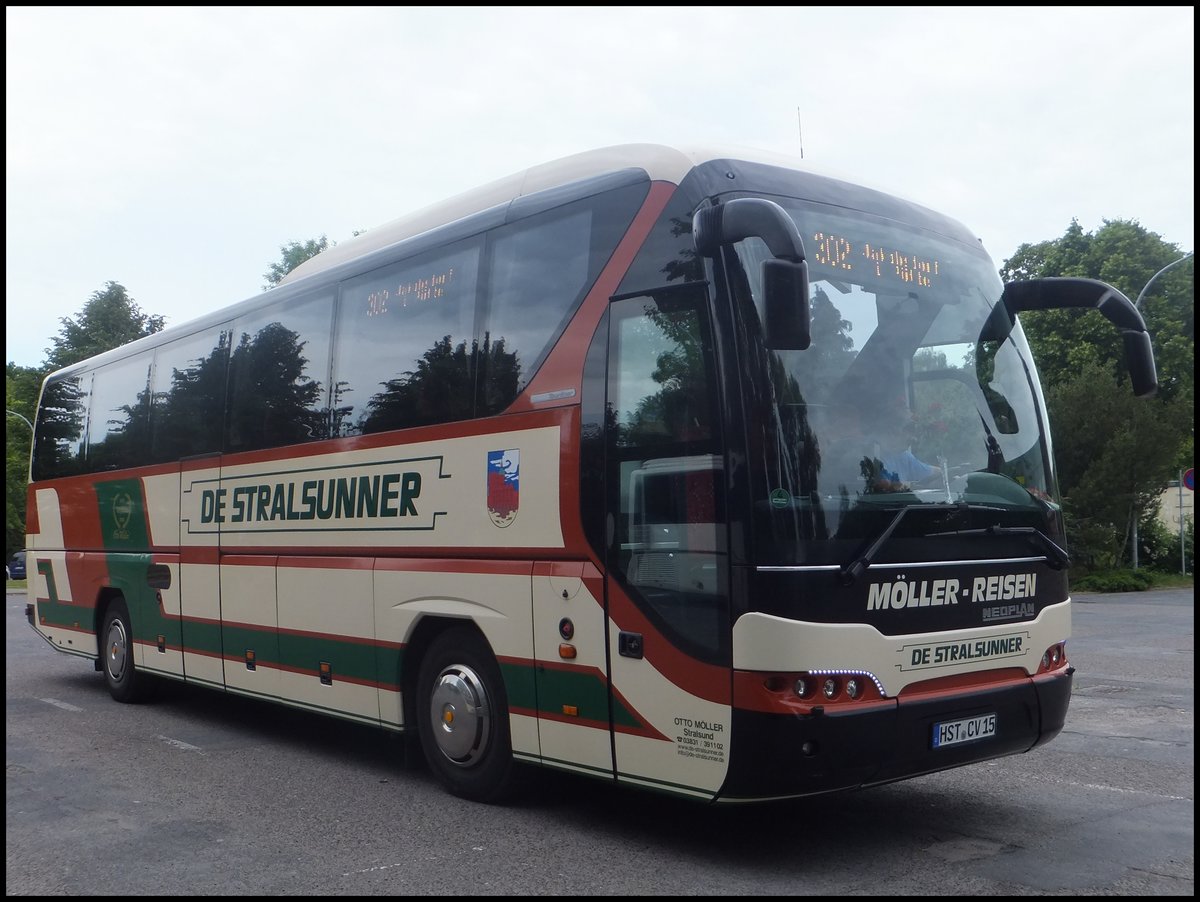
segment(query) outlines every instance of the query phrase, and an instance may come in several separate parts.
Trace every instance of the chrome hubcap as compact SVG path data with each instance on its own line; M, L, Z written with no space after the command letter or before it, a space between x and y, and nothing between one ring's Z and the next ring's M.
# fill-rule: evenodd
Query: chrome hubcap
M429 715L432 721L434 738L439 750L446 759L462 767L471 767L486 754L492 728L492 715L489 699L482 680L473 670L463 665L453 665L444 669L435 680L431 695Z
M128 638L125 631L124 626L120 620L114 620L110 623L107 635L107 666L109 675L114 681L118 682L124 677L128 659Z

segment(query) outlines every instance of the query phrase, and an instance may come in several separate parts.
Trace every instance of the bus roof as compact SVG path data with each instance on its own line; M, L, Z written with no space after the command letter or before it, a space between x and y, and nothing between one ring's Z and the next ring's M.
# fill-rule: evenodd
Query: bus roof
M709 161L720 159L742 160L796 169L804 166L799 159L743 147L677 147L654 144L626 144L591 150L537 165L439 202L369 230L352 239L328 248L294 269L279 282L281 286L315 274L347 261L395 244L411 237L493 207L508 203L520 197L592 177L630 169L644 170L651 180L678 184L693 167Z
M546 162L467 191L384 224L324 250L289 272L274 288L184 322L48 374L47 381L53 381L185 336L282 297L275 292L351 261L394 246L406 240L473 215L511 203L518 198L608 174L634 170L644 171L650 180L678 185L695 168L713 161L728 160L779 167L860 189L874 190L858 179L839 174L822 167L813 167L800 158L742 146L726 145L675 146L641 143L604 147ZM882 195L925 210L897 192L881 191Z

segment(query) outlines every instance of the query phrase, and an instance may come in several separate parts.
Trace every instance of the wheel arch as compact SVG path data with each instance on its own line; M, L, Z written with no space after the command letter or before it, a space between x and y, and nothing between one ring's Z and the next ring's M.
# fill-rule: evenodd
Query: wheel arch
M400 679L405 733L415 740L417 736L417 709L418 681L422 663L429 649L437 637L449 630L462 627L473 630L485 644L495 658L495 650L484 632L474 620L467 618L436 615L426 615L419 618L414 626L405 647L405 652L402 657Z
M91 625L91 630L96 640L96 656L94 662L96 671L101 671L103 667L103 649L104 639L101 633L107 616L108 610L115 601L122 601L125 605L131 619L132 628L132 612L129 612L129 605L124 593L118 588L111 586L103 586L98 590L93 612L93 621Z

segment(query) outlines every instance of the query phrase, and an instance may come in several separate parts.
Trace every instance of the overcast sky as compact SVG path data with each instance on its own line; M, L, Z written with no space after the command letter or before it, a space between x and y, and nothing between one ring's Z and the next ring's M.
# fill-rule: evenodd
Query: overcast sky
M1089 232L1111 219L1133 219L1186 252L1194 248L1194 7L787 8L761 7L68 8L7 6L6 11L6 356L11 363L40 366L63 317L74 317L109 280L123 284L144 313L164 315L169 326L258 294L282 244L325 236L335 242L482 183L567 154L622 143L741 145L800 156L812 167L892 190L957 218L980 236L998 266L1023 243L1059 238L1075 218Z

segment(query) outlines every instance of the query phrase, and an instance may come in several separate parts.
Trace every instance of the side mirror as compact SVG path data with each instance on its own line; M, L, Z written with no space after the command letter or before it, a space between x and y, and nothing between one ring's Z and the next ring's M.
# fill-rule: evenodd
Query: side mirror
M740 198L698 210L693 217L693 239L697 252L703 256L716 257L722 247L750 237L757 237L765 242L774 259L765 260L762 265L764 313L763 329L767 346L774 349L807 350L811 341L811 312L808 295L808 274L803 242L794 222L777 203L761 198Z
M1157 391L1158 383L1151 341L1142 316L1131 301L1119 290L1101 281L1081 278L1055 277L1006 283L1001 301L1011 317L1022 311L1077 308L1097 309L1122 332L1126 364L1130 374L1133 391L1137 397L1153 396Z
M794 262L787 260L773 259L763 261L764 321L763 325L767 347L778 350L807 350L811 343L811 310L808 295L808 273L806 261Z

